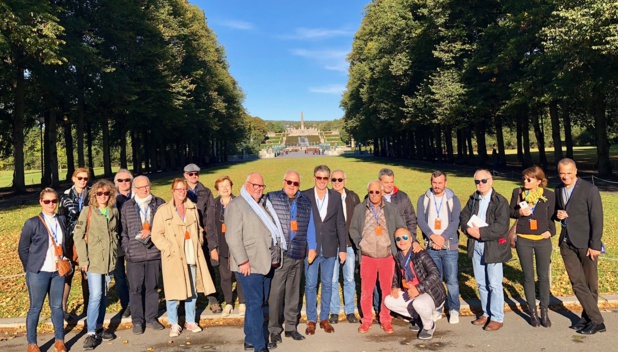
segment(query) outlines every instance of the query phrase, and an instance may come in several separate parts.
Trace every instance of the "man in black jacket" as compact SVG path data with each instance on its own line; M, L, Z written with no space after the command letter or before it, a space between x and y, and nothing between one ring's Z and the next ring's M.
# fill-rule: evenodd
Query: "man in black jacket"
M474 274L478 288L483 311L483 315L471 323L475 325L483 326L485 331L493 331L498 330L503 326L504 314L504 296L502 283L503 279L503 263L511 259L512 255L510 246L507 240L507 235L509 227L509 205L507 200L492 188L493 180L491 173L487 170L477 170L474 175L474 181L476 185L477 191L471 195L466 205L462 210L460 216L461 231L468 236L468 257L472 259Z
M217 276L211 265L218 265L218 236L216 231L215 218L215 204L213 195L210 189L204 186L199 180L199 176L200 168L195 164L191 163L184 166L184 176L187 181L189 187L187 191L187 196L192 202L196 204L200 217L200 224L205 232L206 245L204 249L205 256L210 259L209 268L212 278L216 278ZM221 313L222 311L217 299L216 293L207 296L210 309L213 313ZM215 282L216 286L221 285Z
M562 184L555 189L556 199L556 214L555 218L561 222L562 228L559 240L560 251L575 294L583 308L582 318L572 327L582 334L593 334L606 331L603 318L597 306L598 298L598 274L597 259L602 249L603 217L603 208L598 188L590 183L578 177L575 163L572 159L564 158L558 164L558 171Z

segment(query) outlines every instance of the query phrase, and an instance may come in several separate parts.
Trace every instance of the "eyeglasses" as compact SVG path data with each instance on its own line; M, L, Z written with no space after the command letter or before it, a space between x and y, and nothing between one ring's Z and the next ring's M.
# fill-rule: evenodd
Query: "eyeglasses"
M76 177L76 178L79 182L80 181L84 180L82 181L87 181L90 179L87 177L78 177L80 176Z
M400 242L403 238L404 241L406 241L410 238L409 237L408 235L404 235L400 237L396 237L395 240L396 238L396 242Z
M188 190L185 188L177 188L173 190L176 191L181 192L185 192Z
M193 176L199 176L199 173L197 172L186 172L187 175L192 177Z
M47 205L51 203L56 204L58 201L58 199L54 199L50 200L48 199L44 199L46 200L42 200L43 203Z
M338 182L340 183L344 181L344 178L331 178L331 182L336 183L334 182Z
M98 192L96 192L96 196L110 196L111 192L109 191L102 192L100 191Z
M483 184L487 184L487 183L489 179L482 179L480 180L474 180L475 184L478 185L482 182Z
M523 178L523 181L526 182L532 182L536 179L534 178Z
M328 181L329 177L326 177L314 176L316 180L321 181Z
M253 183L247 181L248 183L252 185L255 190L260 189L265 189L266 187L266 185L262 185Z
M132 179L131 178L127 178L125 179L118 179L117 182L121 183L125 182L127 183L132 181Z
M144 185L146 186L135 187L135 189L139 190L143 190L148 189L152 186L149 185Z
M283 180L285 181L287 185L292 185L296 187L299 187L300 183L301 182L287 180Z
M372 195L374 194L379 195L381 194L381 191L373 191L371 190L367 192Z

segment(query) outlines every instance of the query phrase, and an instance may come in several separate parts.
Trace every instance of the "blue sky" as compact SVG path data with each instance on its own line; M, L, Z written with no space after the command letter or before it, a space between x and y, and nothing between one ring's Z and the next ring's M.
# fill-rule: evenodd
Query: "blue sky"
M364 7L370 1L336 0L325 1L321 0L305 1L283 0L188 0L204 10L209 27L217 34L219 43L225 47L232 76L236 79L246 96L244 105L248 113L266 120L300 120L300 111L304 112L305 120L331 120L341 118L344 111L338 106L347 81L347 55L351 50L353 38L361 23Z

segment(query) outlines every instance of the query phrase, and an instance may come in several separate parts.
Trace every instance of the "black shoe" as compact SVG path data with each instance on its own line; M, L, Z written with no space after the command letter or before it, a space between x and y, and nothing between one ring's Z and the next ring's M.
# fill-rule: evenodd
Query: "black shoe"
M131 313L130 308L130 306L128 306L123 310L122 315L123 316L121 317L126 318L130 317Z
M277 343L275 342L271 342L267 344L267 350L272 349L276 349L277 347Z
M294 330L296 331L287 332L286 330L285 335L285 337L290 337L297 341L304 340L305 338L306 337L301 334L297 332L299 331Z
M133 334L140 335L138 334L143 334L144 330L143 325L141 324L133 324L132 330Z
M97 340L96 335L87 335L85 341L84 339L83 349L86 350L93 350L97 345Z
M154 330L164 330L165 328L159 321L155 319L155 320L148 323L146 323L146 327L147 327Z
M530 311L530 325L533 327L538 327L540 326L540 322L538 314L536 307L534 309Z
M583 329L588 325L589 321L582 317L578 322L570 327L570 328L575 330L579 330Z
M280 342L278 343L282 342L281 333L271 333L270 336L271 341L275 343Z
M115 339L116 337L112 332L106 329L102 329L99 332L101 340L108 341Z
M244 345L244 350L247 351L252 351L254 350L254 346L251 344L245 342Z
M65 321L69 324L75 323L75 317L74 317L70 314L68 312L64 312L64 313L63 317Z
M599 323L599 324L592 322L591 322L586 325L586 327L582 329L577 331L577 333L586 335L590 335L594 334L598 332L605 332L606 330L604 323Z
M356 317L354 313L351 313L346 315L347 321L350 323L358 323L358 319Z
M420 324L418 324L413 321L411 321L411 325L410 325L409 329L414 332L419 332L421 329Z
M540 320L540 324L544 327L547 328L551 327L551 322L548 315L548 308L541 308Z
M330 314L329 319L329 323L333 324L337 324L339 319L339 316L336 314Z

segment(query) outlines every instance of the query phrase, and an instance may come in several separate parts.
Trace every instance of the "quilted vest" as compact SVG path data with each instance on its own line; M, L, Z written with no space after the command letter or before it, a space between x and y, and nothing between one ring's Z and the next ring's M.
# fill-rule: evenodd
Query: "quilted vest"
M296 231L294 238L290 241L290 210L291 206L287 195L284 191L268 192L268 197L272 204L279 218L287 244L287 250L284 255L291 259L305 259L307 250L307 233L311 212L311 202L298 191L296 200L297 210L296 219L298 223L298 231Z

